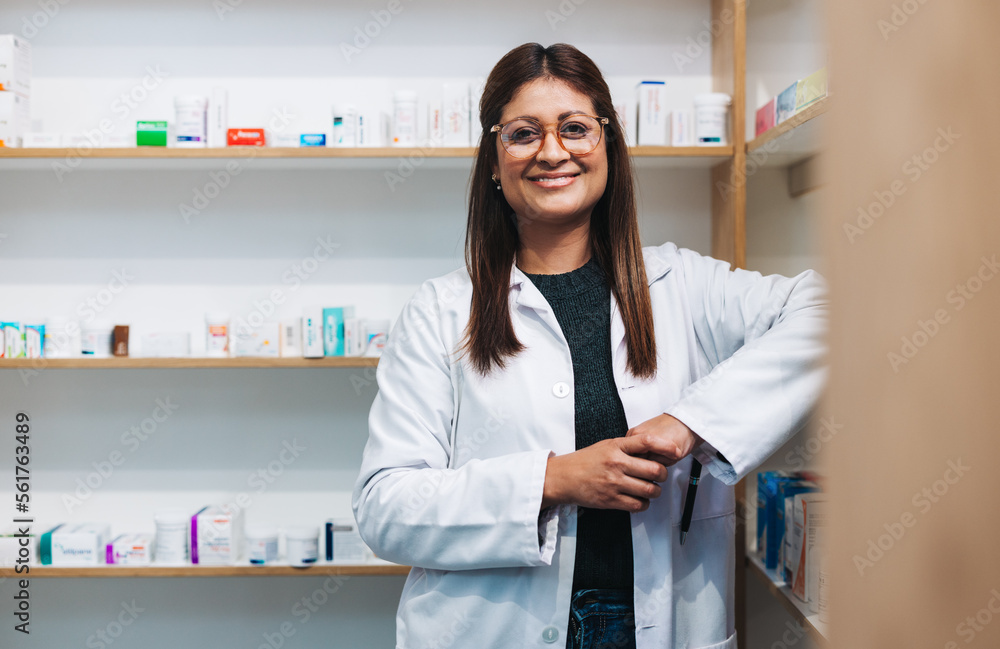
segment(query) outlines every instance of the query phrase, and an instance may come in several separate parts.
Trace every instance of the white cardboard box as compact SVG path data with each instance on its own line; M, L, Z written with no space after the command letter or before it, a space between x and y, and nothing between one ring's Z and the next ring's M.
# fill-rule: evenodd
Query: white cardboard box
M0 92L0 146L11 147L20 147L22 142L23 134L30 129L30 102L27 97L15 92Z
M664 146L668 145L667 124L667 113L665 107L665 82L649 81L643 81L637 85L637 141L639 146Z
M102 523L85 523L81 524L62 524L43 534L40 540L39 553L44 563L47 559L51 566L76 566L97 565L105 563L105 545L109 535L109 525Z
M0 35L0 91L17 93L28 99L31 95L30 89L31 81L31 49L30 42L23 38L10 34Z
M470 147L470 87L468 83L444 83L443 88L443 145L449 147Z
M208 565L231 565L241 557L244 537L242 509L232 509L222 506L206 506L191 517L191 559L193 564Z

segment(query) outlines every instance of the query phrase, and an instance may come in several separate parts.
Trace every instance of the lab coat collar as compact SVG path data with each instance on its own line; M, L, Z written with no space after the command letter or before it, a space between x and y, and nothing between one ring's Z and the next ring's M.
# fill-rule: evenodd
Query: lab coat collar
M524 273L514 264L512 264L509 287L512 291L517 290L516 303L520 305L543 310L548 310L548 305L541 293L528 279ZM654 254L646 254L644 259L648 285L663 277L671 268L670 262Z

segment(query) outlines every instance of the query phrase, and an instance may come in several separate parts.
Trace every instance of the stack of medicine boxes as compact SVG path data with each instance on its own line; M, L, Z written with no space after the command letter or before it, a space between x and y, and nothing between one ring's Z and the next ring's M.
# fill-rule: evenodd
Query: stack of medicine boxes
M21 147L23 134L30 129L30 101L31 55L30 43L21 37L9 34L0 36L0 146L11 147Z

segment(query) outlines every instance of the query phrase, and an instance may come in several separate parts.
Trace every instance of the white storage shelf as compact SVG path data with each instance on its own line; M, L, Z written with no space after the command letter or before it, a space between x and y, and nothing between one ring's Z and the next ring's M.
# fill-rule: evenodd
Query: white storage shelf
M807 604L794 595L782 577L778 575L777 571L767 569L761 559L752 553L746 557L747 564L751 571L768 589L771 593L792 616L795 620L807 630L811 636L824 646L828 645L829 641L827 625L820 621L818 613L813 613Z

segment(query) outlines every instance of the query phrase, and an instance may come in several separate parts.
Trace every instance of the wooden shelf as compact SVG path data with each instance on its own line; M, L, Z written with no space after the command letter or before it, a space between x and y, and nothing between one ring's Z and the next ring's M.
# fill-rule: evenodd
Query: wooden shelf
M822 149L821 131L823 120L815 119L829 111L830 97L824 97L746 144L748 163L752 162L764 166L786 166L817 154Z
M408 566L386 563L378 563L357 565L322 563L303 568L286 565L253 566L249 565L215 566L113 566L71 567L31 566L28 575L15 573L14 568L6 567L0 568L0 578L116 578L179 577L236 577L291 576L315 577L322 576L385 576L406 575L411 570Z
M752 555L746 555L746 564L754 575L767 587L769 591L801 626L806 629L819 644L827 646L829 642L827 625L819 621L819 615L810 611L807 604L797 598L776 571L767 570L759 557Z
M31 359L26 358L14 359L0 359L0 369L207 369L272 368L356 368L377 366L379 358L375 357L276 358L245 357L233 358L166 358L113 357L107 358Z
M0 159L36 159L77 157L86 158L149 159L288 158L302 159L333 158L359 159L374 158L406 158L413 156L432 158L474 158L478 149L474 147L342 147L305 147L297 148L275 147L235 147L195 149L160 147L96 148L69 147L65 148L0 148ZM630 149L633 157L724 157L733 155L734 146L702 147L637 146Z
M85 169L91 171L120 170L214 170L234 162L247 170L340 170L344 171L373 170L386 172L411 173L415 169L446 169L470 172L477 148L469 147L444 148L440 147L413 148L393 147L351 148L319 147L291 148L265 147L233 147L206 149L184 149L160 147L95 149L81 148L24 149L0 147L0 170L54 171L59 177L73 169ZM675 147L643 146L630 149L637 168L706 168L733 156L735 147Z
M474 156L476 149L472 147L353 147L232 147L195 149L163 147L127 147L113 148L61 147L57 148L0 148L0 159L7 158L25 159L78 157L88 158L152 159L283 158L345 158L352 159L375 158L397 158L415 155L431 158L466 158Z

